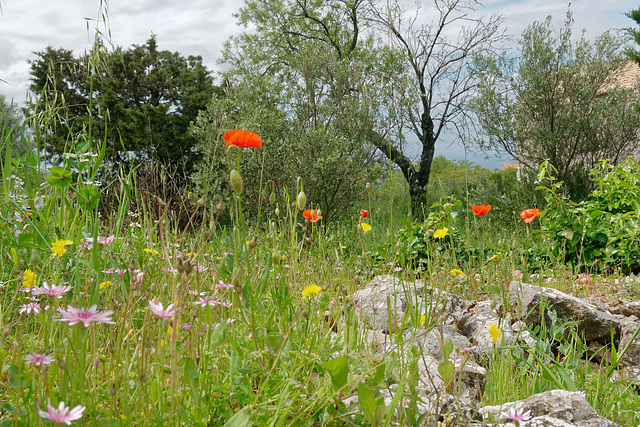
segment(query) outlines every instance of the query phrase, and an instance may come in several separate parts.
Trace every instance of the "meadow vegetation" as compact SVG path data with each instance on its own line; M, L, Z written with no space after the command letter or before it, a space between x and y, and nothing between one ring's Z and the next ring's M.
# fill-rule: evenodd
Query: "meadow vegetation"
M424 203L417 206L402 168L365 150L350 108L337 115L329 99L319 117L336 119L338 130L325 134L320 127L297 127L302 122L284 120L269 101L235 86L223 97L218 93L190 127L195 139L207 148L189 186L172 183L172 171L150 161L132 162L125 168L115 168L107 150L123 140L91 137L93 114L87 116L88 125L60 134L51 133L52 119L60 112L52 99L34 99L37 112L20 123L4 119L0 130L2 190L0 202L0 426L28 426L54 423L81 425L308 426L421 425L429 416L418 412L417 372L420 355L416 346L400 354L379 352L369 341L351 295L376 276L388 273L408 282L419 280L470 299L504 303L505 312L517 315L506 294L512 279L553 287L580 297L590 296L612 302L640 298L640 190L640 166L630 159L618 166L603 161L592 171L595 187L584 201L570 201L553 165L544 162L535 176L513 170L494 171L437 156L431 163ZM481 403L498 404L556 388L582 392L598 413L624 426L640 424L638 384L618 377L620 350L611 345L597 361L590 356L584 339L568 321L547 310L550 321L528 330L536 343L524 353L504 344L498 326L490 325L493 352L483 363L488 379ZM387 331L390 342L406 343L406 329L419 333L443 327L440 317L413 306L400 328ZM315 162L312 151L300 149L314 144L323 149L322 162ZM380 397L381 389L394 396L388 407ZM54 157L45 148L53 141L60 150ZM470 351L442 345L441 353ZM282 138L261 139L259 129ZM349 148L339 144L353 137L357 144ZM237 105L256 106L246 115ZM282 146L286 136L299 145ZM236 131L238 121L252 126ZM332 188L333 179L345 186Z
M392 168L387 177L363 186L356 203L362 207L341 221L326 223L300 178L296 187L275 189L264 179L245 180L238 159L253 149L268 157L270 146L225 147L234 161L226 169L234 197L209 212L205 200L194 203L190 221L181 228L158 196L141 190L136 174L121 175L107 186L118 196L117 207L108 216L99 210L102 188L95 183L104 151L78 140L59 166L49 166L32 150L20 156L8 142L2 164L1 311L2 425L35 425L46 419L100 425L373 425L420 422L413 405L376 406L376 394L383 387L416 402L417 395L403 377L414 369L417 354L399 358L377 353L365 340L349 295L378 274L394 274L406 280L421 279L470 299L503 301L510 280L521 277L583 296L598 294L610 298L637 299L640 284L630 271L637 269L637 235L638 199L636 184L640 171L632 160L620 168L603 164L598 180L616 184L616 200L604 197L596 190L584 204L572 204L560 195L551 169L541 169L546 202L516 179L514 171L488 171L462 163L437 158L431 182L432 206L425 207L426 219L415 223L408 214L409 198L404 181ZM492 359L487 361L489 381L482 401L494 405L560 386L582 389L598 412L627 426L638 422L638 394L631 382L612 381L605 357L600 370L579 362L586 352L584 343L568 324L557 319L551 330L535 329L537 356L556 358L552 368L574 379L566 384L498 341ZM595 208L621 219L624 229L596 221ZM244 194L250 190L264 195L248 214L244 207ZM439 327L437 316L412 326L427 329ZM576 286L577 273L591 273L585 286ZM567 231L583 227L587 231L577 240ZM342 403L351 395L358 395L360 403ZM425 313L415 312L413 319L424 319Z

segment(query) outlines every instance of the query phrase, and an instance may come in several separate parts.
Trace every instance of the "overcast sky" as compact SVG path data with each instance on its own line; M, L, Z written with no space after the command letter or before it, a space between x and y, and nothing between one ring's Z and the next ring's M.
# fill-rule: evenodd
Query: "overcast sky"
M201 55L206 66L214 72L220 70L217 61L225 40L244 29L236 25L233 15L242 4L242 0L109 0L107 26L101 25L102 31L110 30L112 43L126 48L134 44L143 45L152 33L156 34L159 48L163 50L177 51L184 56ZM95 32L96 21L101 15L101 0L0 0L0 93L20 104L24 103L29 82L27 59L34 59L33 51L42 51L48 46L72 50L77 54L90 49ZM573 29L576 34L586 28L588 37L592 38L609 29L621 29L635 24L623 13L640 6L640 0L573 0L571 6L575 22ZM564 18L569 2L558 0L487 0L483 2L486 12L497 12L504 15L508 33L519 36L523 29L534 21L542 21L551 14L559 25ZM465 155L463 147L440 145L436 153L460 160ZM488 159L467 152L467 159L490 168L498 167L503 160ZM425 14L430 2L423 0Z

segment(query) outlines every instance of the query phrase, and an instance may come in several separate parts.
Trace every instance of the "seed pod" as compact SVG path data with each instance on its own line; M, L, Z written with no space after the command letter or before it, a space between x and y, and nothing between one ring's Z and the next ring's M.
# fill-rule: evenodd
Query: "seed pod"
M233 189L236 193L236 194L240 194L242 193L243 185L242 178L240 174L237 170L233 169L230 173L230 183Z
M274 204L276 200L276 196L274 192L271 192L270 196L269 197L269 203L273 205Z
M298 209L303 210L306 204L307 199L305 193L302 191L298 194L297 199L297 205Z

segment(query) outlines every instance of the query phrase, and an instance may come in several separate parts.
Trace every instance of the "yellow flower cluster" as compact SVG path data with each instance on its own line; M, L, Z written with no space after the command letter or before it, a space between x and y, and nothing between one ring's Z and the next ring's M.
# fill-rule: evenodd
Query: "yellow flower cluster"
M65 240L57 239L51 245L51 249L53 253L53 256L60 257L64 256L65 255L67 251L66 246L73 244L73 241L69 240Z

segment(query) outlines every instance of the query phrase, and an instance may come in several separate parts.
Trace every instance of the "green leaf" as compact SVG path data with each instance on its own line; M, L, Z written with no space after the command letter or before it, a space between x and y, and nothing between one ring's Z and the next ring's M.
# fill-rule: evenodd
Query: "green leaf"
M450 386L449 385L454 378L455 374L455 368L454 363L448 360L445 360L438 365L438 371L442 378L446 386Z
M441 350L444 360L448 360L452 352L454 347L453 342L449 337L445 337L445 342Z
M232 416L224 425L224 427L244 427L252 425L250 419L250 415L247 413L248 407L244 407L244 408Z
M383 380L385 376L386 367L386 363L381 363L383 364L379 365L375 372L374 376L371 378L370 383L373 386L375 386Z
M568 229L563 231L560 234L566 238L568 240L572 240L574 235L574 232L571 230Z
M50 175L46 176L46 181L52 186L58 188L63 188L69 185L72 181L71 172L65 168L61 167L53 167L49 169Z
M211 349L215 349L220 346L223 342L226 336L227 325L226 321L222 321L215 329L211 335L210 341Z
M96 208L100 198L99 191L96 189L98 188L85 186L78 191L80 207L86 210L86 211L90 211Z
M200 402L199 379L199 373L198 368L194 360L189 357L186 362L185 369L185 379L187 383L191 390L193 400L198 407L202 403Z
M399 403L401 398L403 397L404 389L407 383L408 379L406 377L400 384L398 388L396 389L395 394L386 411L387 414L383 424L388 427L393 418L394 413L395 409Z
M321 365L329 374L331 378L334 391L338 391L340 389L346 384L349 370L347 361L345 357L342 356L326 362Z
M374 394L366 384L361 382L358 386L358 400L364 414L367 418L371 424L375 426L375 416L378 406Z

